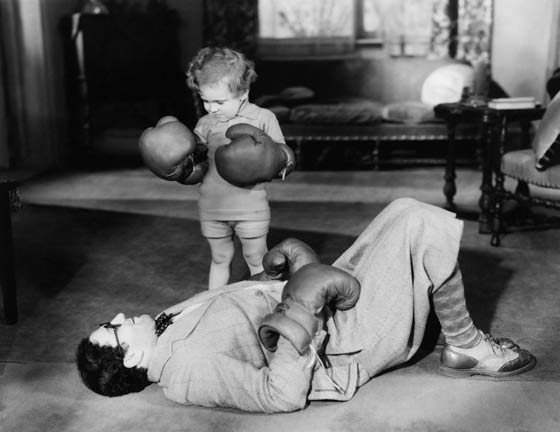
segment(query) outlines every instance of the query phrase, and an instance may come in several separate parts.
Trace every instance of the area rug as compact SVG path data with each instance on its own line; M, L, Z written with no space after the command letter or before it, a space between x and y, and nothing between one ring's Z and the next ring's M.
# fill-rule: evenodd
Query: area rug
M105 321L121 311L130 314L142 312L153 314L206 288L210 251L200 232L197 219L25 204L13 219L20 320L16 326L0 326L0 361L73 362L75 345L99 323ZM514 379L560 381L560 352L557 348L557 339L560 329L560 300L557 283L560 278L559 252L552 246L558 242L559 233L542 233L545 248L491 248L477 232L475 221L466 221L464 241L460 256L469 308L476 324L498 336L509 336L538 356L538 365L534 370ZM313 246L325 263L330 263L351 244L361 229L383 208L383 204L366 204L307 203L304 208L298 203L285 203L275 206L275 219L269 237L269 247L289 236L299 238ZM405 374L437 374L438 351L441 347L428 343L411 364L390 373ZM241 280L247 276L247 269L238 253L234 260L232 280ZM528 241L521 232L515 240L521 245Z

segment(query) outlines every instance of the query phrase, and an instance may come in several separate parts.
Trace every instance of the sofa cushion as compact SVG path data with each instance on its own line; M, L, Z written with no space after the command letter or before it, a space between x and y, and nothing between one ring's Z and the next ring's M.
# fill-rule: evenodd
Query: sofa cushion
M315 94L313 90L307 87L299 86L285 87L280 93L274 94L263 94L251 101L258 106L268 108L272 106L280 106L291 107L312 101L315 96Z
M560 189L560 166L555 166L545 171L540 171L535 168L535 152L531 149L525 149L506 153L502 158L501 167L503 173L518 180L527 181L525 182L545 188Z
M391 122L407 124L416 124L437 121L432 107L419 101L409 101L405 102L397 102L385 105L382 110L382 116L383 120Z
M274 113L278 121L278 122L283 123L289 121L291 109L289 107L282 105L272 105L266 108L268 109Z
M380 122L382 118L382 104L367 100L356 100L352 101L328 103L307 104L294 107L290 113L290 120L295 123L320 124L375 124Z
M471 66L464 64L449 64L436 68L424 81L421 91L421 101L427 105L434 106L443 103L449 103L458 102L461 98L464 86L472 89L474 84L474 71Z
M560 92L552 100L548 106L541 121L538 126L532 143L532 147L535 153L536 158L535 163L535 167L539 170L544 170L551 166L560 163Z

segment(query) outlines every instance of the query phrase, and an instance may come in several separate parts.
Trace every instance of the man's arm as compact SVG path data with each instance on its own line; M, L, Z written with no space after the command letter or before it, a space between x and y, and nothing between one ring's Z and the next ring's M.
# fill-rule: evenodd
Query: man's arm
M225 354L215 354L211 358L205 357L193 358L193 352L175 355L173 361L180 369L164 391L167 397L179 403L213 407L226 407L255 412L288 412L302 409L306 406L315 360L314 350L310 350L306 355L300 356L287 340L280 338L278 348L269 365L258 368L249 363L235 359ZM188 365L184 364L185 358L188 358Z

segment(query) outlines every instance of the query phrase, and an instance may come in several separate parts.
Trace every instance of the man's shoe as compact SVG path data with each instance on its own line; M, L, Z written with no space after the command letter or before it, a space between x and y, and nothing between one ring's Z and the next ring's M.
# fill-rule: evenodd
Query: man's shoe
M443 374L453 377L467 377L479 375L495 378L506 377L523 373L534 367L536 363L536 359L529 351L521 349L512 340L503 338L497 339L480 331L481 339L478 344L470 348L460 348L449 345L445 346L441 353L440 370Z

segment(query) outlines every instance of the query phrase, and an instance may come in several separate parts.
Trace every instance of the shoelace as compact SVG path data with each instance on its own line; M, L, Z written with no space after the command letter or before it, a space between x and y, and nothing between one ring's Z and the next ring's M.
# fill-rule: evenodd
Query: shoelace
M504 353L504 349L501 345L498 339L490 334L482 333L482 336L485 341L489 343L492 350L495 355L497 353L497 349L500 353Z

